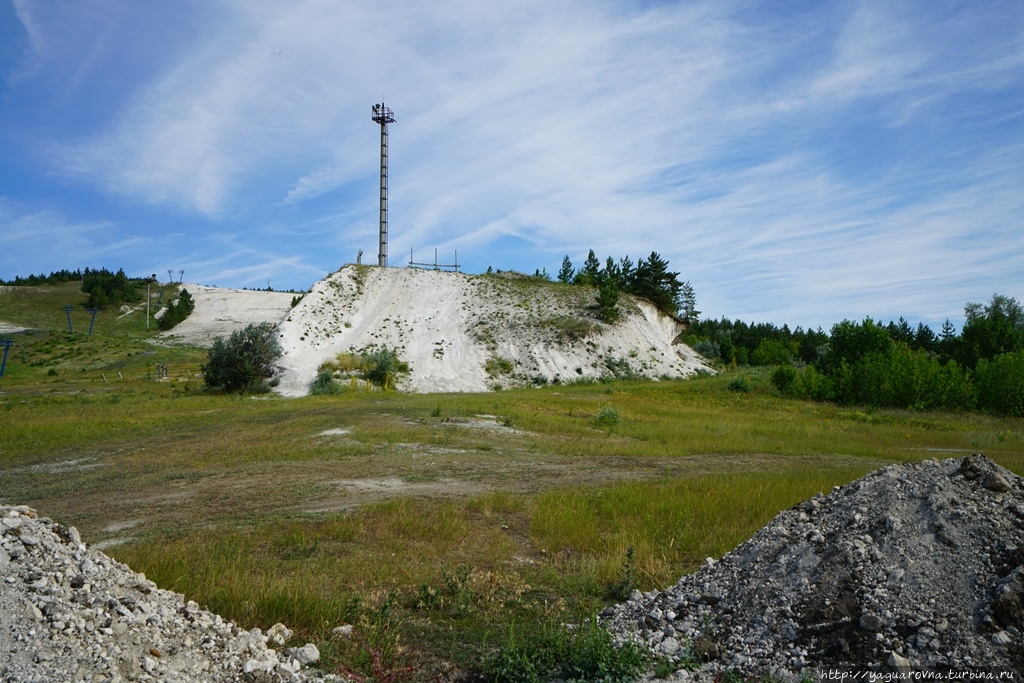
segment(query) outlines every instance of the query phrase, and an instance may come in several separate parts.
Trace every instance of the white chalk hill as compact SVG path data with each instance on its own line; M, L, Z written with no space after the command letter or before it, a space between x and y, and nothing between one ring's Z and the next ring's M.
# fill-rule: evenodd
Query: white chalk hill
M707 368L699 356L685 344L675 342L684 328L675 318L659 313L651 303L623 294L618 301L622 316L614 325L596 319L596 289L536 281L517 274L477 275L438 271L348 265L316 284L278 327L283 354L278 392L288 397L305 395L321 364L343 353L361 353L387 346L411 369L397 380L399 390L422 392L486 391L494 388L615 375L653 378L689 376Z

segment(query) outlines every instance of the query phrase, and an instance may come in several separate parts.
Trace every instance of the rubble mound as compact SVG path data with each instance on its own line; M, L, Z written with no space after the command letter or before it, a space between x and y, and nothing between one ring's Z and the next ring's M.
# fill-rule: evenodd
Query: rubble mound
M291 634L283 625L275 625L263 635L258 628L248 632L172 592L159 589L144 576L82 543L77 530L40 517L26 506L0 506L0 647L0 680L5 682L102 681L106 683L162 681L181 683L260 683L338 681L337 677L309 673L300 669L320 658L315 645L283 648ZM282 646L276 651L267 643Z
M719 561L706 560L705 566L662 592L634 593L629 601L604 611L604 620L620 638L642 639L657 656L700 667L691 673L695 680L710 680L723 672L797 680L824 667L850 667L887 673L904 673L912 670L985 669L1024 673L1024 480L979 454L961 458L890 466L788 509Z

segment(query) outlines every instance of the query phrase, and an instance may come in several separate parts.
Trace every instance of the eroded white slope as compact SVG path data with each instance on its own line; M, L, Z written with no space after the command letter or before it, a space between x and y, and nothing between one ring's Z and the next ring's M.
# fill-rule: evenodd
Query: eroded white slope
M185 284L181 287L187 290L194 299L195 309L186 319L170 330L157 336L168 342L193 344L201 346L210 346L216 337L225 337L249 324L270 323L276 325L282 321L289 312L292 298L296 295L291 293L209 287L196 284Z
M677 321L656 311L650 303L623 296L620 302L623 318L614 325L606 325L593 319L593 289L531 282L517 277L481 276L426 270L348 266L317 283L280 326L282 376L277 391L287 396L304 396L320 365L341 352L360 352L383 346L394 349L411 371L399 381L399 389L418 392L485 391L498 385L511 386L539 378L564 381L627 372L649 377L685 377L706 366L688 346L672 343L682 329ZM485 366L490 358L510 361L512 373L489 375Z

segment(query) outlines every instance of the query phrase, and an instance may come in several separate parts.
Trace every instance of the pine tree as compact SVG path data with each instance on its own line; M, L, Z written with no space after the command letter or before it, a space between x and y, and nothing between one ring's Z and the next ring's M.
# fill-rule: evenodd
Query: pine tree
M567 254L563 259L561 267L557 276L558 281L564 283L570 283L574 280L575 271L571 261Z
M612 323L616 321L620 316L620 312L617 305L619 296L619 290L613 278L605 277L599 288L597 297L598 311L598 317L605 322Z
M694 290L689 281L687 281L682 284L680 292L679 308L684 318L692 324L697 322L701 311L696 309L696 298Z
M668 263L657 252L652 252L648 260L640 259L637 264L633 283L629 291L638 296L645 298L663 312L673 314L677 313L682 284L678 279L679 273L668 271Z
M627 254L619 262L618 268L620 273L618 285L620 290L628 291L633 284L636 268Z
M587 285L595 285L599 284L601 268L600 263L595 253L591 248L583 266L574 279L574 284Z

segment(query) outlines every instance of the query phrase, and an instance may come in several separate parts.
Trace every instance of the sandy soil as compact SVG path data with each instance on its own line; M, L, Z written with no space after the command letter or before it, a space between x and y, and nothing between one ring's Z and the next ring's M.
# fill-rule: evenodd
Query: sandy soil
M418 392L478 391L525 384L536 379L565 381L610 374L609 364L642 377L686 377L705 367L698 356L684 344L672 344L682 330L678 322L658 312L651 304L624 295L620 300L622 319L612 326L594 320L593 292L585 288L543 286L520 279L482 276L427 270L347 266L318 283L280 325L280 339L283 350L281 382L277 390L285 396L304 396L320 365L342 353L360 353L385 346L396 351L399 358L409 364L411 372L399 379L399 389ZM510 372L494 371L494 360L507 361Z
M164 342L210 346L215 338L229 335L233 332L244 328L247 324L268 322L277 325L285 318L291 308L292 293L216 288L193 284L185 284L181 286L188 291L195 301L195 311L170 331L159 334L158 338Z

